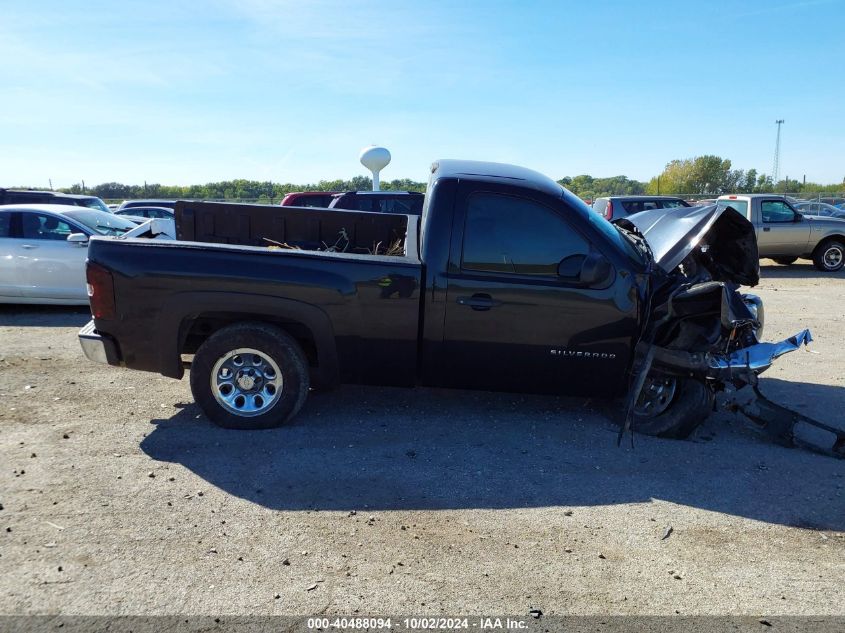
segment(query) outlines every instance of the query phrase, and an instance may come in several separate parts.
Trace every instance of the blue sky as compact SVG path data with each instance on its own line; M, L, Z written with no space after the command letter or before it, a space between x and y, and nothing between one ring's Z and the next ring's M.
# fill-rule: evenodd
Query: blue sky
M717 2L383 2L256 0L162 1L5 0L0 23L0 66L3 86L0 101L0 185L67 186L84 179L87 185L103 182L189 184L237 178L302 183L367 173L356 160L361 147L373 143L388 146L394 158L381 177L426 180L428 166L436 158L466 158L514 163L535 168L555 178L584 173L649 179L673 159L713 153L732 160L735 167L771 172L777 118L784 118L780 175L835 183L845 178L845 37L845 0Z

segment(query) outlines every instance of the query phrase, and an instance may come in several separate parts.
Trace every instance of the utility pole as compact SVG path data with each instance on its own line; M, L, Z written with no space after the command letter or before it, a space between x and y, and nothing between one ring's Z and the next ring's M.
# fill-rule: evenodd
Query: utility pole
M779 163L780 144L781 134L781 127L784 122L783 118L775 121L777 128L776 143L773 163L772 176L773 185L776 186L778 181Z

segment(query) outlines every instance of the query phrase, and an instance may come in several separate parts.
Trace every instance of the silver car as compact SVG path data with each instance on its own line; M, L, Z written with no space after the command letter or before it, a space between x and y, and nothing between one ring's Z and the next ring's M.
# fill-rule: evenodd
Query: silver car
M84 305L88 303L85 274L88 241L91 236L118 236L134 228L135 224L119 216L89 208L50 204L0 205L0 303Z
M845 210L829 204L821 202L800 202L793 205L797 211L802 214L823 217L832 217L841 219L845 218Z

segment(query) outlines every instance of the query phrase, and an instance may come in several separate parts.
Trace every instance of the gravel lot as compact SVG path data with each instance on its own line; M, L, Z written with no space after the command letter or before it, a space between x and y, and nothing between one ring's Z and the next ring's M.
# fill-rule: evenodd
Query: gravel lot
M5 306L0 309L0 609L2 614L440 614L526 614L535 607L547 614L845 614L845 462L776 446L737 418L724 413L713 416L689 442L639 437L617 449L613 422L619 403L474 392L349 387L313 396L293 425L272 431L238 432L212 428L192 403L187 382L94 364L83 358L75 333L88 319L86 309ZM806 263L787 268L765 261L760 293L767 309L767 339L780 339L810 326L816 339L812 353L794 353L782 359L763 381L763 390L774 399L834 425L845 426L844 275L823 275Z

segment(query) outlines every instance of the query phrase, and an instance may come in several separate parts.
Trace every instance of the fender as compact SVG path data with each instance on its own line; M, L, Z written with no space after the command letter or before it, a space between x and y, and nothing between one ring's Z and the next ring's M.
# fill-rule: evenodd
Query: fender
M159 351L159 361L160 373L165 376L180 379L184 373L180 352L187 334L185 323L205 313L233 312L245 315L244 320L260 320L265 317L295 321L307 327L313 335L317 349L318 367L312 369L315 383L330 386L339 384L339 365L333 329L328 315L318 307L295 300L264 295L226 292L186 292L173 294L164 303L155 324L154 339Z

